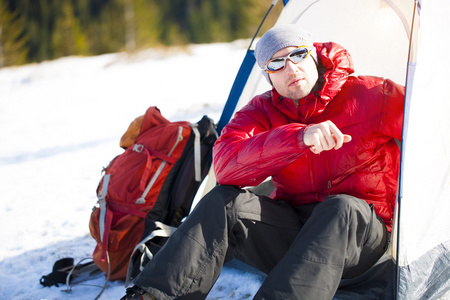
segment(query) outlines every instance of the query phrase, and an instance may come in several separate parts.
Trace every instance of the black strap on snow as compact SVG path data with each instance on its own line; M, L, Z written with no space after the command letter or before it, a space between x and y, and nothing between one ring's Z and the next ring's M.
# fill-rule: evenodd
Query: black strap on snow
M52 271L54 271L50 273L41 277L40 282L44 287L49 287L54 285L58 287L59 287L59 284L64 284L66 283L66 279L69 272L72 268L74 264L74 259L72 258L64 258L55 262Z

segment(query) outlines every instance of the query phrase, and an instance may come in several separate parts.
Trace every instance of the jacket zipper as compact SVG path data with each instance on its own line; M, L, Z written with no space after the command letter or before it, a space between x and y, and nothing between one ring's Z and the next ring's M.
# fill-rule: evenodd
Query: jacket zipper
M316 190L315 189L314 172L314 167L313 165L314 161L312 157L311 153L308 153L308 161L307 159L309 166L308 164L309 172L309 177L312 191ZM318 202L317 196L314 196ZM317 195L316 193L313 194Z
M161 173L167 162L166 161L162 161L162 162L153 176L150 181L140 198L137 199L135 203L138 204L143 204L146 202L145 199L147 195L158 178ZM183 139L182 133L183 131L183 127L179 125L178 130L178 135L176 140L174 144L168 154L170 157L178 145Z
M327 175L328 179L327 186L328 191L328 195L330 195L332 186L331 175L329 164L328 157L327 153L323 153L326 167Z

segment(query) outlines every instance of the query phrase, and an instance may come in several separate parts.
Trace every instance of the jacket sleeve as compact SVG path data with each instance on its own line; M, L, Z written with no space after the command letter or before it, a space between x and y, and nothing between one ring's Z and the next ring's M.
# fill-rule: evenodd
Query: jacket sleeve
M270 120L267 113L256 107L251 102L238 112L230 123L223 129L222 134L217 141L213 150L214 169L218 183L223 185L248 186L256 186L268 177L277 173L296 160L309 148L303 144L303 132L305 125L297 123L287 124L272 128Z
M380 131L385 135L396 139L401 141L402 133L403 121L404 103L405 89L403 86L399 85L388 79L385 79L383 89L384 97L381 120L380 125Z

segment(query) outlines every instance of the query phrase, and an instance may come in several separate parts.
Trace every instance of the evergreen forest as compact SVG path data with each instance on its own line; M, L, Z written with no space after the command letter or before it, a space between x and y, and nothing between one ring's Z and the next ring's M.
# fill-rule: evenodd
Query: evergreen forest
M0 67L16 65L55 59L61 57L73 55L89 56L122 51L135 51L140 49L197 43L228 42L238 39L251 38L254 34L273 0L70 0L0 0ZM271 14L265 27L273 25L273 14ZM283 4L277 4L276 9Z

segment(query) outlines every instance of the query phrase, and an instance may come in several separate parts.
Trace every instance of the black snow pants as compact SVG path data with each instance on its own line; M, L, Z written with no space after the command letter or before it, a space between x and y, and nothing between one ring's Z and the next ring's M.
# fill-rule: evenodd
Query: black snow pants
M254 298L270 300L285 299L332 299L342 278L353 278L367 271L384 253L388 243L388 232L383 222L365 201L346 195L329 196L323 203L293 207L282 201L275 201L267 197L256 195L249 191L229 186L217 186L200 201L196 208L134 281L136 285L151 293L159 300L172 299L205 299L218 277L224 264L234 257L260 270L268 275Z

